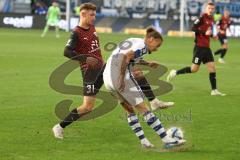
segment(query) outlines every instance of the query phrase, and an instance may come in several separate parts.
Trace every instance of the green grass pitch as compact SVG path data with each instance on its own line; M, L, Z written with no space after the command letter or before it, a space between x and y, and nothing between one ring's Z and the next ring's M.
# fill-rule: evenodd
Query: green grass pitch
M155 114L162 115L162 121L165 127L178 126L182 128L187 139L186 150L181 152L161 152L162 144L159 137L146 125L142 123L146 135L157 147L153 150L145 150L141 148L138 140L132 132L125 119L123 109L119 106L110 113L102 117L88 121L75 123L65 129L65 140L57 140L52 136L51 128L58 120L54 112L55 105L60 101L67 98L74 101L71 107L75 107L82 103L82 97L73 95L66 95L56 92L49 87L48 79L53 70L67 60L63 55L63 49L70 33L61 32L61 39L54 38L54 32L49 32L45 38L40 38L41 30L0 29L0 125L0 160L71 160L75 159L84 160L121 159L141 160L145 159L158 160L213 160L220 159L238 160L240 156L240 103L240 54L240 45L239 39L229 39L230 48L226 58L227 63L223 65L216 63L218 89L228 95L224 97L210 97L210 86L208 78L208 72L203 64L198 74L179 76L172 82L175 89L166 95L160 96L162 100L175 101L175 106L167 110L159 111ZM178 69L187 65L191 64L193 44L193 38L176 38L164 37L164 43L157 53L149 55L146 59L158 61L170 69ZM107 42L118 42L134 35L110 34L99 34L102 49ZM74 70L66 80L67 84L81 85L81 76L79 70ZM212 49L216 50L220 46L218 42L212 41ZM105 59L109 56L109 52L101 51ZM166 80L166 73L161 79ZM173 117L183 116L177 119Z

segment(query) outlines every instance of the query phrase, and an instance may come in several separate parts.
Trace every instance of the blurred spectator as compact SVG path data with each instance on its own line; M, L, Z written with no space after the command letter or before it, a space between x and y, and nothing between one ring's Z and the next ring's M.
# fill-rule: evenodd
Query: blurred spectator
M160 25L160 20L159 19L155 19L153 25L158 32L161 33L162 33L162 29Z
M34 14L35 10L35 6L36 0L31 0L31 5L30 3L31 7L31 13Z
M40 15L48 13L47 12L47 8L45 4L43 2L39 1L40 2L36 2L35 14L39 14Z
M12 10L12 4L11 6L12 0L0 0L0 12L11 12Z

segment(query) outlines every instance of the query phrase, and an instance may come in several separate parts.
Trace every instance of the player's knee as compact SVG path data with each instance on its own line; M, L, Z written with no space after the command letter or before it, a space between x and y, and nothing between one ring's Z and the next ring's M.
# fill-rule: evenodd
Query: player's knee
M143 115L149 111L149 110L145 105L143 101L142 103L141 103L136 106L135 107L141 115Z
M84 112L86 113L87 112L91 112L92 111L94 106L92 105L85 105L83 108Z
M216 72L216 69L214 65L208 65L207 68L210 73L215 72Z
M89 112L93 110L94 106L94 104L90 102L85 102L83 106L83 110L86 112Z
M192 69L191 67L191 72L194 73L198 72L199 68L193 67Z
M222 46L224 47L222 48L227 50L228 49L228 45L226 44L225 44Z
M215 67L211 67L210 69L209 67L209 72L212 73L216 72L216 71Z
M128 114L134 113L134 111L132 107L128 105L127 106L125 102L120 102L120 103Z

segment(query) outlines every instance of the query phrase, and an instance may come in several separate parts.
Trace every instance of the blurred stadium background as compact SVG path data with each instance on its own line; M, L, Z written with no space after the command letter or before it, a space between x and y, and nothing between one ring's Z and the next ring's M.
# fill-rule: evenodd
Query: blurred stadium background
M67 0L69 1L62 0L58 0L61 9L62 15L60 23L60 28L67 31L71 29L77 25L79 20L78 15L78 7L81 3L88 2L92 2L96 4L98 8L97 11L96 27L98 32L118 32L138 34L143 34L145 26L153 25L161 31L165 35L179 35L192 36L192 32L187 32L190 30L192 22L196 17L200 15L207 0ZM0 27L17 28L25 28L42 29L45 24L45 16L47 9L51 4L52 0L0 0ZM213 0L216 4L216 13L223 13L224 8L230 11L233 22L234 22L230 29L232 34L227 33L229 36L238 37L240 36L240 0Z

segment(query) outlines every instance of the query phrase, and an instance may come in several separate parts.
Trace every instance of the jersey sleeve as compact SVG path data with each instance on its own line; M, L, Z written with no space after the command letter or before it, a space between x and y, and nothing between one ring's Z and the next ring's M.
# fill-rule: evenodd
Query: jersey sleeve
M69 59L76 60L82 62L86 61L87 56L83 54L78 54L75 50L76 47L78 42L78 35L77 33L73 31L71 34L70 38L67 43L64 50L64 56L68 57Z
M200 30L198 29L199 27L203 22L203 17L202 16L198 18L194 21L192 28L192 31L196 33L197 34L205 34L206 31Z
M78 39L78 34L77 33L73 31L71 34L69 39L66 45L66 47L68 47L70 49L75 49L77 45Z

